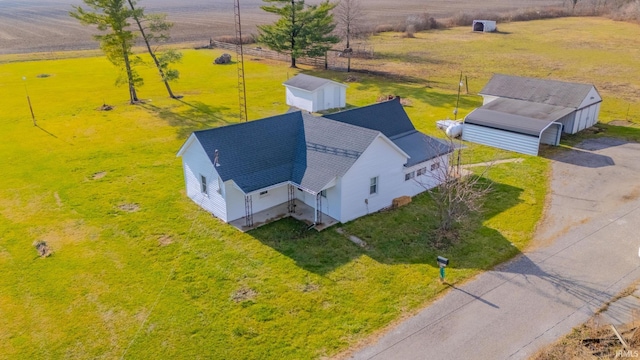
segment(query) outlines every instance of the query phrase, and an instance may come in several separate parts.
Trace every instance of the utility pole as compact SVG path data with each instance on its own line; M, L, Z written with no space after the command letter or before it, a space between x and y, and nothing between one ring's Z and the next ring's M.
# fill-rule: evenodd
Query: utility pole
M26 83L27 78L24 76L23 75L22 79L24 82L24 84L25 92L29 107L33 123L34 126L38 126L37 125L30 98L27 87L27 81Z
M234 10L235 20L236 40L237 66L238 87L239 109L239 117L240 121L247 122L246 90L244 78L244 62L243 57L242 34L241 29L240 6L239 0L234 0Z

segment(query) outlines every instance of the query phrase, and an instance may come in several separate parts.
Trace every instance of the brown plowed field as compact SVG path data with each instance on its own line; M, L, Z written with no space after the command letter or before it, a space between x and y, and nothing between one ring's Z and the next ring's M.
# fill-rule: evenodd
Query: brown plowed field
M93 28L81 25L67 14L73 6L82 4L81 0L0 0L0 54L40 52L67 50L94 49L97 45L90 36L96 32ZM210 37L221 35L230 35L234 33L233 0L193 0L189 1L149 0L140 0L139 5L144 6L148 12L164 12L175 25L172 31L172 42L199 42L206 43ZM446 17L461 11L497 11L553 5L562 5L562 1L540 0L491 0L482 2L475 0L361 0L368 16L368 21L373 24L396 23L410 14L428 13L436 17ZM260 9L261 0L241 0L241 11L244 33L255 32L255 25L272 22L275 18ZM307 0L310 5L320 0Z

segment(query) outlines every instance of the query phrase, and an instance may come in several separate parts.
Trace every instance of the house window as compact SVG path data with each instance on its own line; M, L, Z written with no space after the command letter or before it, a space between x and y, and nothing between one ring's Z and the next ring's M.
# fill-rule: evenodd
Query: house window
M222 188L223 190L223 183L220 177L218 177L218 187L217 191L219 194L224 196L223 192Z
M320 195L325 198L327 197L326 190L327 189L323 190L320 192Z
M414 178L415 176L415 172L411 171L413 172L407 173L405 175L405 181L408 181Z
M440 168L440 163L433 163L430 168L431 170L432 171L436 170Z
M378 177L374 177L370 179L370 194L377 194L378 192Z
M260 197L264 197L268 195L268 191L266 189L265 191L261 191L259 194Z
M417 176L420 176L426 174L426 167L424 167L417 170Z
M201 189L201 193L208 195L207 182L206 176L200 175Z

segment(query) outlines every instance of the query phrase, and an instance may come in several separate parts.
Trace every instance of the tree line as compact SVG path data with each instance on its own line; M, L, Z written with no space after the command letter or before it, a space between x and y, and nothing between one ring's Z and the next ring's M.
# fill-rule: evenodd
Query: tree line
M137 90L145 82L136 70L136 66L143 64L142 59L131 51L137 38L142 38L170 98L179 98L173 92L169 82L179 78L179 72L170 66L181 59L181 53L168 49L161 51L153 47L167 41L173 24L166 19L166 14L146 14L144 8L137 5L137 0L82 0L86 7L75 5L69 15L78 20L84 25L92 25L103 33L94 36L107 58L120 71L115 85L127 85L131 105L139 102ZM346 41L345 53L348 59L348 71L350 71L350 41L358 32L364 16L360 0L340 0L334 4L327 0L317 5L307 5L304 0L262 0L267 5L261 6L262 10L281 16L275 23L258 27L259 34L258 41L275 51L290 55L292 67L296 68L296 59L302 57L316 57L325 55L328 50L342 39Z

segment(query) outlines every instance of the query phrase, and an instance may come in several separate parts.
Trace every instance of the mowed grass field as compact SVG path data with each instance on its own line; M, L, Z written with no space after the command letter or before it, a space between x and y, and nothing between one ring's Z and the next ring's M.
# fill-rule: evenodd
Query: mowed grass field
M244 234L216 220L185 197L181 163L176 153L191 131L237 122L236 66L215 66L210 63L222 52L186 50L174 91L185 96L181 101L168 99L152 68L140 69L148 83L138 91L145 104L128 106L126 89L113 87L115 72L104 57L71 57L61 54L34 55L34 61L8 56L0 57L0 175L0 358L205 358L224 359L279 358L296 359L330 357L340 353L402 317L411 314L447 289L437 281L436 255L452 259L446 278L456 284L517 254L528 245L543 210L549 164L545 158L524 156L472 145L463 157L466 163L521 156L524 162L494 165L485 181L495 188L487 203L485 212L471 217L457 244L442 250L433 247L431 234L435 224L429 197L423 194L403 209L368 216L342 226L346 231L367 241L368 248L360 248L332 229L317 233L292 220L281 221ZM433 121L450 116L456 101L458 67L411 52L436 40L438 35L468 37L466 28L418 34L419 39L400 39L388 34L373 39L383 60L375 66L388 71L397 62L397 77L357 74L347 93L350 106L371 104L379 95L393 93L410 99L407 111L419 129L437 135ZM285 112L283 81L297 73L285 64L249 59L245 65L250 120ZM485 57L477 52L476 41L459 41L459 46L467 56L455 60L466 68L476 67ZM617 38L620 24L596 19L581 19L593 23L593 30ZM486 53L498 53L505 35L479 35ZM481 103L480 97L462 94L461 117ZM40 259L32 243L46 240L54 255ZM562 37L571 37L572 18L538 23L568 28ZM522 62L505 62L500 72L520 74ZM604 102L603 121L612 120L618 110ZM348 74L317 71L310 72L342 81ZM33 126L25 96L30 94L38 126ZM542 31L537 39L529 32L524 42L546 41L550 36ZM446 57L445 43L433 47L434 56ZM480 70L469 80L472 87L484 82ZM510 24L512 37L528 25ZM625 93L603 93L618 101L625 101ZM621 73L638 71L636 63L629 62ZM610 79L611 83L630 81L627 75ZM104 103L115 106L110 112L97 110ZM545 58L534 49L522 53ZM636 41L631 31L626 31L630 45ZM543 67L538 74L531 69L526 75L546 75ZM594 57L594 68L605 67ZM385 49L387 41L397 44Z

